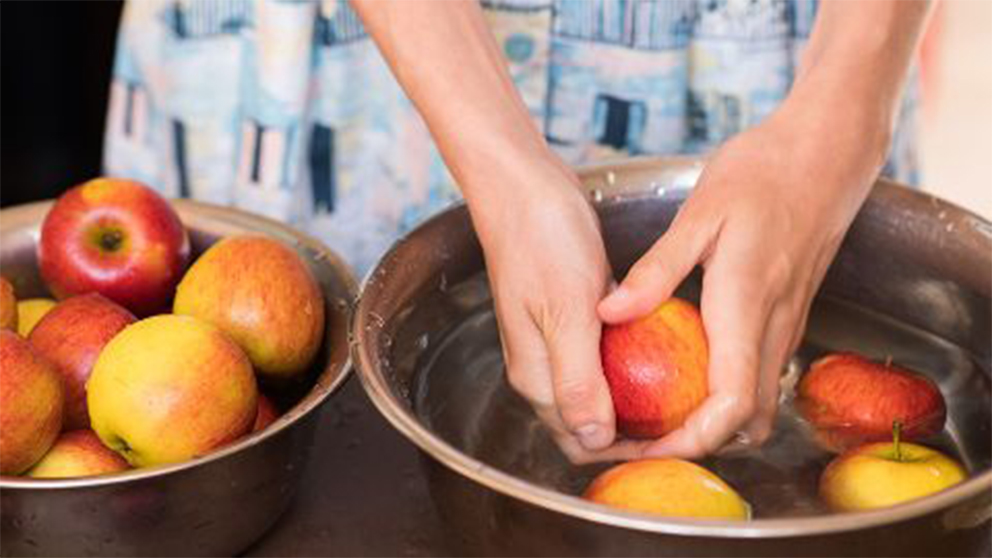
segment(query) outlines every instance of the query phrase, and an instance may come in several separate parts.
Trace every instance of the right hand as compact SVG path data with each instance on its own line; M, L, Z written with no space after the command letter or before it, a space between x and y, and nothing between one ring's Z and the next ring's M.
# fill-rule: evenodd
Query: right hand
M529 402L568 458L575 463L635 458L644 444L626 441L615 444L615 417L609 388L602 371L599 348L602 325L595 309L612 283L612 273L606 256L596 214L582 193L576 176L563 165L544 165L528 177L528 187L512 189L526 194L526 199L508 200L473 207L473 217L483 245L496 308L508 379L511 386Z

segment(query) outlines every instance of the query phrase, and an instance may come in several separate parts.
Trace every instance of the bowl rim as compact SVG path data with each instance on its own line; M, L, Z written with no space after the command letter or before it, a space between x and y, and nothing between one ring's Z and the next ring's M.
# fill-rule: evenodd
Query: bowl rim
M344 354L345 358L336 367L330 361L318 375L313 386L300 401L281 415L267 428L259 432L251 433L233 443L205 455L177 463L131 469L117 473L96 476L53 479L39 479L20 476L0 475L0 489L7 490L56 490L100 487L164 477L227 458L241 451L262 443L307 417L321 407L352 375L352 354L350 349ZM315 253L334 270L349 298L348 305L344 310L345 324L350 325L358 288L358 284L351 269L339 255L315 238L276 220L236 208L186 199L168 199L182 219L184 214L194 212L199 216L217 217L228 223L243 225L261 225L263 234L274 231L288 236ZM41 222L36 218L44 215L55 200L44 200L4 208L0 213L6 222ZM321 386L320 379L329 374L337 374L328 384ZM309 398L316 390L317 396Z
M383 275L385 268L406 245L410 237L454 212L467 211L464 202L458 202L438 213L395 242L363 279L351 316L352 358L362 385L374 405L393 427L440 464L494 491L537 507L600 524L658 534L727 538L789 538L855 531L886 525L931 514L992 490L992 468L938 493L883 509L802 517L768 519L762 518L739 521L664 518L644 513L621 510L538 485L504 472L464 453L427 429L398 399L388 385L367 342L367 328L371 326L365 309L374 277ZM671 157L637 157L620 162L599 163L578 167L578 176L586 178L601 172L671 167L700 172L706 159L689 156ZM879 179L877 188L903 190L911 195L933 197L886 179ZM984 218L944 201L950 210L963 212L981 222ZM992 513L990 509L981 516L984 523ZM690 190L692 185L668 190Z

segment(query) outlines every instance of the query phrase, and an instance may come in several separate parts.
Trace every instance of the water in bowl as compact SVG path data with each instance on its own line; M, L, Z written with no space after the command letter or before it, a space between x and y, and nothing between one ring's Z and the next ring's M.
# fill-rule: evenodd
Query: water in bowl
M411 396L414 411L429 428L465 453L493 467L539 485L579 496L592 479L611 464L572 466L560 452L525 402L512 391L504 379L503 362L495 319L490 305L483 305L447 333L433 340L419 358ZM924 442L961 460L972 474L988 469L992 460L990 445L990 387L988 371L962 348L864 309L835 300L821 299L814 305L804 343L790 364L797 374L814 359L830 351L852 350L880 360L891 356L895 362L927 374L938 382L949 406L948 421L942 434ZM809 435L808 427L796 413L787 389L772 437L762 448L733 456L707 458L701 462L736 488L752 505L755 518L775 518L819 515L827 512L817 495L818 476L833 456L819 448Z

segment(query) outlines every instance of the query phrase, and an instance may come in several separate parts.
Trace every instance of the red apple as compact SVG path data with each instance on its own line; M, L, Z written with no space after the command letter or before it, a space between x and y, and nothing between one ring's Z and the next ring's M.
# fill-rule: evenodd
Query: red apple
M838 452L869 442L889 440L894 422L901 422L904 439L917 441L942 431L946 416L945 402L938 387L926 376L889 363L877 363L853 353L838 353L826 356L814 362L800 381L797 390L796 404L799 411L813 427L818 441L828 450Z
M258 399L258 408L252 432L257 432L263 430L273 423L279 417L279 412L271 401L259 392Z
M27 476L35 478L64 478L110 474L126 470L130 468L126 460L114 451L104 446L96 434L89 428L64 432L42 459L26 472Z
M601 339L601 354L604 374L610 387L619 432L628 437L641 438L658 438L680 427L688 416L701 404L708 394L708 349L706 335L699 312L691 303L674 298L662 304L648 316L628 323L604 327Z
M10 330L0 330L0 474L19 474L31 466L47 452L61 430L64 398L62 383L53 365L37 354L28 342Z
M40 272L50 289L59 299L95 291L125 307L140 317L167 310L175 288L188 262L190 248L187 234L178 216L166 200L149 188L135 181L111 178L98 178L71 189L61 196L47 215L42 226L38 254Z
M89 428L90 423L87 406L85 386L96 360L104 346L120 331L135 321L134 316L124 308L96 293L70 297L60 303L43 317L31 332L28 339L37 351L55 365L62 377L66 388L66 402L64 428L70 430Z
M18 325L17 300L12 285L4 278L0 276L0 329L8 329L16 332Z

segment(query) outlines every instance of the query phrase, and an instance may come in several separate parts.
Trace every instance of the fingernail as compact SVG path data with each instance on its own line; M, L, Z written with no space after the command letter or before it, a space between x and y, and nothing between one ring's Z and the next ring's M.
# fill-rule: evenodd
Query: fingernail
M575 433L583 447L587 450L594 451L602 449L608 446L611 441L605 429L597 424L587 424L577 429Z
M620 285L614 290L604 299L604 303L610 305L615 305L621 303L631 295L628 288L622 285Z

